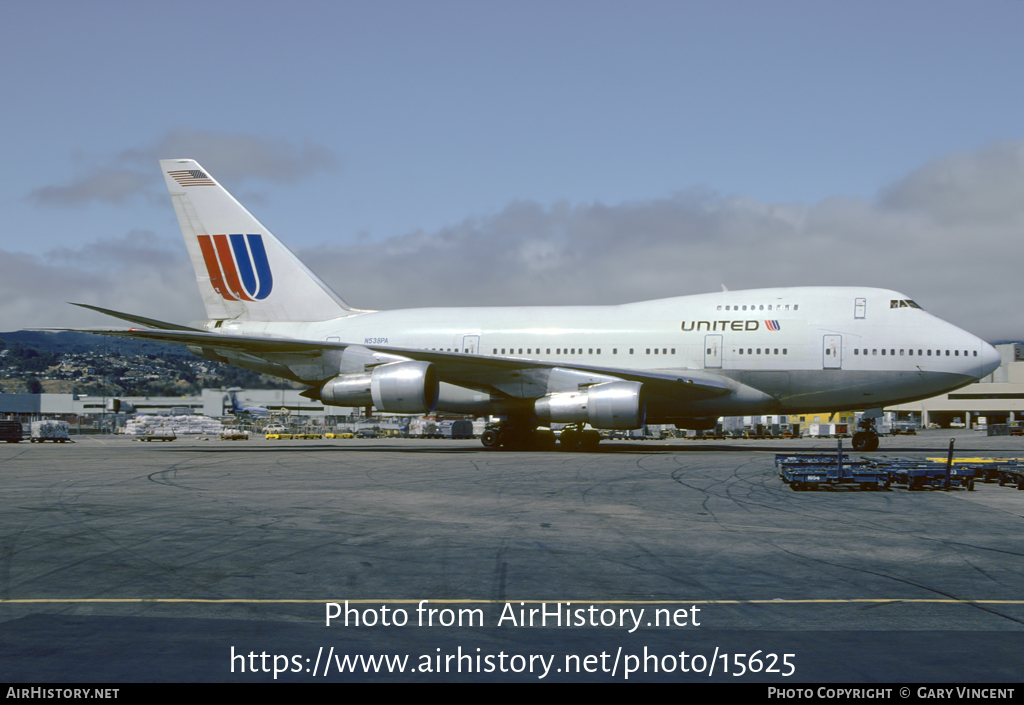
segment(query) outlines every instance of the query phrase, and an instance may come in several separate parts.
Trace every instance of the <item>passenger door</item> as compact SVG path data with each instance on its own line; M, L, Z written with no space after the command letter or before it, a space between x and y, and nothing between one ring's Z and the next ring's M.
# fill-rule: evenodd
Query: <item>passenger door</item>
M842 344L840 335L825 335L823 341L823 369L842 369Z
M705 345L704 368L722 368L722 348L723 336L719 334L710 334L705 336Z

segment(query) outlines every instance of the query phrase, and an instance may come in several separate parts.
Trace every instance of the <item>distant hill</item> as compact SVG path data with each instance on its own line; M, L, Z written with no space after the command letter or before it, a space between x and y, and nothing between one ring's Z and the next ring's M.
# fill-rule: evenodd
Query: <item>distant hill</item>
M303 388L300 384L195 356L182 346L73 332L13 331L0 334L0 389L10 393L37 393L44 390L66 392L69 385L75 393L97 393L131 395L164 395L195 394L205 387L234 387L276 389Z
M124 355L153 355L165 359L169 357L194 357L187 350L177 345L65 331L60 332L32 331L0 332L0 340L19 343L23 346L57 354L94 352L117 353Z

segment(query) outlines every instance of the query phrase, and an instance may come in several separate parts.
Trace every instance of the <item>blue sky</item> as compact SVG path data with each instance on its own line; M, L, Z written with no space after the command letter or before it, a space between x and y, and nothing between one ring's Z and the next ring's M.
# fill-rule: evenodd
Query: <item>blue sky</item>
M719 289L790 284L862 284L900 288L935 313L991 339L1023 338L1022 325L996 308L979 315L979 301L1005 301L1024 257L1016 243L1024 222L1024 97L1019 76L1024 60L1024 1L962 2L449 2L7 3L0 11L4 142L0 290L9 302L0 315L0 328L104 323L63 303L76 300L178 320L199 318L202 310L155 159L193 156L353 304L372 308L453 303L607 303Z

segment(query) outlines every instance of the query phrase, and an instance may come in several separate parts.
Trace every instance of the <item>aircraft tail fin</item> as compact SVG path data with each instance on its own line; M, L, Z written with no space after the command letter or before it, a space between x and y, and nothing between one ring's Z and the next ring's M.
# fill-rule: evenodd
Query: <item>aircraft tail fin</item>
M196 274L198 283L209 318L263 321L310 321L325 320L355 313L352 309L194 160L160 160L162 170Z

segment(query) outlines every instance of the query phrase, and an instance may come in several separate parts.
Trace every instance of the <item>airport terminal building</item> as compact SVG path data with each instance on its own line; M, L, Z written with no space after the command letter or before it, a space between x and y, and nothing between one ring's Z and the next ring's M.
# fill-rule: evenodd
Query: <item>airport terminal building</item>
M229 415L232 406L231 393L220 389L204 389L200 395L167 397L109 397L68 394L0 394L0 415L17 417L25 421L48 416L70 417L95 417L122 412L131 409L140 414L197 414L216 418ZM311 417L322 417L328 415L347 416L356 411L347 407L326 407L320 402L300 396L299 390L239 390L234 392L240 402L253 406L265 408L272 413Z

